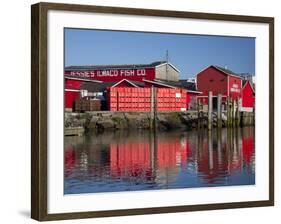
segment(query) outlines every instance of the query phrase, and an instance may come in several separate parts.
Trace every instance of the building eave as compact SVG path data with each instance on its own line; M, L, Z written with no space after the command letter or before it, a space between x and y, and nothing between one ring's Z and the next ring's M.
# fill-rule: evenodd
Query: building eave
M197 76L204 71L209 68L212 67L219 71L228 76L236 77L237 78L242 79L240 76L228 73L222 70L218 67L214 65L210 65L206 67L203 69L199 71L201 72L199 72L194 76L196 76L196 80L197 80Z
M101 83L104 81L89 79L80 78L74 77L64 76L65 79L75 80L89 82Z
M153 83L151 84L161 85L166 87L173 88L174 89L178 87L170 86L170 85L155 81L143 79L144 82Z
M140 87L130 81L126 79L123 79L121 80L112 86L110 87L113 87L117 86L124 81L125 81L135 87Z
M202 94L204 92L199 91L189 90L187 88L187 92L194 93Z
M240 76L228 73L225 71L224 71L217 66L211 65L211 66L225 74L229 76L235 77L241 79L242 79Z
M168 64L169 65L175 70L179 73L180 73L180 70L178 69L172 64L168 62L155 66L155 68L163 66Z

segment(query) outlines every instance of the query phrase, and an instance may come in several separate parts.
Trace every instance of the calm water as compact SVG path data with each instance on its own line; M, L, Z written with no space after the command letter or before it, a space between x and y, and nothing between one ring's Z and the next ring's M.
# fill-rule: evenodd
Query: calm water
M113 132L96 135L92 134L88 136L78 137L65 137L65 149L64 153L65 159L65 183L64 190L65 194L101 192L109 192L154 189L167 189L216 186L243 185L255 184L255 166L254 127L246 127L238 130L230 130L224 129L219 135L215 130L210 135L207 131L201 132L194 131L190 132L184 132L180 131L151 133L148 131L126 132Z

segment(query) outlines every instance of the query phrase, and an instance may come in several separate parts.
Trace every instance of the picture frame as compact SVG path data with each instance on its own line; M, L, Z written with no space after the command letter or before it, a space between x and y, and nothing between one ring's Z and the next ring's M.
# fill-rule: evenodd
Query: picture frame
M31 6L31 38L32 42L31 47L31 123L31 195L31 218L41 221L68 219L93 218L102 217L151 214L178 212L197 211L223 209L268 206L274 206L274 18L270 17L231 15L196 12L172 11L145 9L96 6L67 4L46 3L39 3ZM49 67L50 56L47 51L53 43L49 36L48 31L51 25L49 15L50 11L55 12L91 14L96 13L101 14L105 17L111 15L134 16L144 19L148 17L156 18L163 18L167 20L181 19L185 19L216 22L260 24L265 25L268 32L268 66L268 92L266 93L268 97L268 120L266 120L268 129L268 147L267 151L268 165L268 170L265 186L267 199L261 200L250 200L231 202L204 203L180 205L160 206L147 206L138 208L90 210L84 211L49 212L50 200L50 196L48 188L50 184L50 157L50 151L49 130L48 130L50 119L49 115L51 106L53 101L49 96L50 88L57 88L57 86L50 87Z

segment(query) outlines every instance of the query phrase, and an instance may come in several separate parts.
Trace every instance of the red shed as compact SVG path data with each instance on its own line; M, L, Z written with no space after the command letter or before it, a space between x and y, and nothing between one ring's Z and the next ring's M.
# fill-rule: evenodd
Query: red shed
M73 110L74 108L74 103L76 99L80 97L81 91L81 87L86 83L101 83L101 81L85 79L86 78L78 78L65 76L65 84L64 89L65 89L64 93L65 109L69 110Z
M143 83L135 81L131 81L126 79L121 80L117 82L104 82L96 80L81 78L75 78L71 77L70 79L67 75L67 77L65 77L65 108L69 110L69 109L74 110L74 104L76 99L84 96L98 99L102 101L106 101L105 96L106 88L111 87L143 87Z
M226 97L230 97L235 100L241 99L242 81L241 77L230 70L217 66L211 65L203 70L197 74L197 86L198 90L202 92L201 96L199 97L203 98L203 103L207 103L206 99L208 96L208 92L211 91L213 92L214 100L213 99L214 105L215 107L216 103L216 97L219 93L223 95L223 101L225 101Z
M242 90L242 108L243 110L252 111L254 107L255 103L255 92L253 87L250 81L246 80L248 81L245 81Z

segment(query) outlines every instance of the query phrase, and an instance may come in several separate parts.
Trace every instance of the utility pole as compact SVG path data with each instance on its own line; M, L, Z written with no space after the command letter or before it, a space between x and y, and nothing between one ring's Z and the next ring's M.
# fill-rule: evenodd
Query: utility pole
M166 80L168 80L168 69L169 57L169 53L167 49L166 52Z

